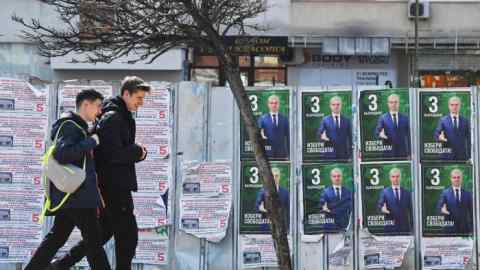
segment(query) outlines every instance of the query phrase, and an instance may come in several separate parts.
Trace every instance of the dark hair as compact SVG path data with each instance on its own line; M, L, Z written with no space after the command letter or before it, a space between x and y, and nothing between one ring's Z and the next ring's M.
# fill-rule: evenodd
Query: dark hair
M99 99L99 100L103 101L103 95L97 91L93 89L85 89L78 93L76 97L76 108L78 109L84 101L87 101L94 102L94 101Z
M149 84L145 83L140 77L134 76L127 76L122 80L121 87L121 95L123 95L125 91L128 91L130 95L131 95L139 91L151 92L150 91L151 88Z

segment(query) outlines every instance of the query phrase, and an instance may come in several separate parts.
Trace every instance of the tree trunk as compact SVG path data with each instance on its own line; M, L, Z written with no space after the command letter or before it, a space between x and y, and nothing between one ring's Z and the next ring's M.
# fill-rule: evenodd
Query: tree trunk
M251 110L250 102L240 77L240 72L238 66L229 59L223 59L224 68L227 80L237 103L242 119L243 120L250 139L254 147L255 161L256 159L260 174L263 180L263 186L266 191L266 203L267 215L271 222L271 228L277 256L279 263L280 269L285 270L292 270L289 245L287 236L288 234L288 228L285 228L284 216L282 213L287 209L282 209L268 159L265 152L265 148L261 137L259 128L257 126L256 121Z

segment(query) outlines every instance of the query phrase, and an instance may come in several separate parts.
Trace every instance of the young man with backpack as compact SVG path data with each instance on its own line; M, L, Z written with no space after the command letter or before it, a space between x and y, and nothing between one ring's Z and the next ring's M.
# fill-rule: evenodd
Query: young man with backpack
M66 242L75 226L80 230L86 250L91 269L96 270L110 269L105 253L102 247L102 234L97 214L98 208L102 206L101 199L97 184L97 178L93 156L93 151L100 143L98 134L88 134L88 122L93 122L99 114L103 96L98 92L92 89L80 91L76 98L76 106L77 112L67 112L52 126L51 137L54 142L53 158L60 164L72 164L80 168L84 168L86 177L81 186L74 192L69 195L59 190L52 182L48 182L47 202L50 201L50 207L46 203L47 215L55 215L53 227L45 237L24 270L41 270L46 269L57 252ZM55 207L60 209L54 211Z

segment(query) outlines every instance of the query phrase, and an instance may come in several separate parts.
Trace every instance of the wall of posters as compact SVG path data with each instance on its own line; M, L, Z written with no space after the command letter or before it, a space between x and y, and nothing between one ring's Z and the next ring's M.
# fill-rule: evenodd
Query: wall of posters
M29 83L16 79L0 78L0 199L0 248L0 263L23 263L30 257L41 241L41 227L38 223L43 201L43 191L41 183L41 160L45 147L45 140L47 135L48 113L48 91L41 91L33 87Z
M412 201L413 197L412 190L412 181L411 166L410 162L376 162L374 163L365 163L361 164L362 205L363 213L363 225L371 233L375 235L408 235L413 233L413 218Z
M240 204L240 234L270 234L270 221L267 217L267 212L265 204L265 192L259 170L255 163L251 162L242 162L241 169ZM275 181L279 198L285 214L284 218L286 227L290 228L291 197L290 192L290 179L291 175L290 168L290 163L286 162L271 162L272 171Z
M316 161L329 160L337 160L344 161L352 159L352 122L353 118L352 111L352 90L336 91L306 92L302 92L302 122L303 160L312 160Z
M473 232L473 177L472 166L468 164L427 164L422 164L422 172L423 200L422 204L423 212L423 232L424 236L470 236Z
M248 91L248 95L253 113L257 120L257 124L261 131L261 135L264 140L267 156L272 160L288 160L290 156L290 128L291 124L290 113L291 108L290 101L290 90L256 90ZM241 121L240 130L241 130L240 143L241 159L253 159L253 146L248 137L243 121Z
M363 161L374 160L405 160L409 159L411 155L410 130L410 119L409 121L410 110L409 89L386 89L384 90L369 90L361 91L359 100L359 104L361 140L361 156Z
M327 164L304 164L302 168L303 182L303 219L304 233L309 234L331 232L340 232L344 231L350 226L354 203L353 188L353 169L351 164L347 163L331 163Z
M137 132L136 137L136 141L146 146L148 153L146 160L137 164L136 167L138 183L138 192L134 193L135 211L137 218L139 228L146 229L170 224L171 202L170 189L171 169L170 151L171 133L172 127L170 111L171 110L169 84L163 83L151 82L152 90L145 98L144 105L135 115Z
M420 120L420 156L421 160L465 161L471 159L471 95L470 90L453 89L449 89L444 91L434 90L424 90L419 92Z

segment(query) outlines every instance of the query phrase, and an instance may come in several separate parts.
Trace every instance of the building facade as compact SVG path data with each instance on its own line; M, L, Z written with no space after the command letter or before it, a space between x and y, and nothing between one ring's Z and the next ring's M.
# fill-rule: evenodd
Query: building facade
M7 77L14 77L51 82L58 82L76 80L93 80L118 81L128 74L134 74L150 81L170 81L174 82L184 80L183 70L185 51L181 49L172 50L161 56L152 64L141 63L133 64L126 64L128 57L117 60L109 64L96 64L72 63L73 55L49 59L38 55L35 45L30 43L21 37L22 26L12 20L11 16L15 14L27 20L34 18L47 25L54 25L59 23L57 14L50 6L35 0L21 0L13 1L2 1L3 6L0 10L0 21L2 26L0 30L0 76ZM82 57L75 55L76 60Z

